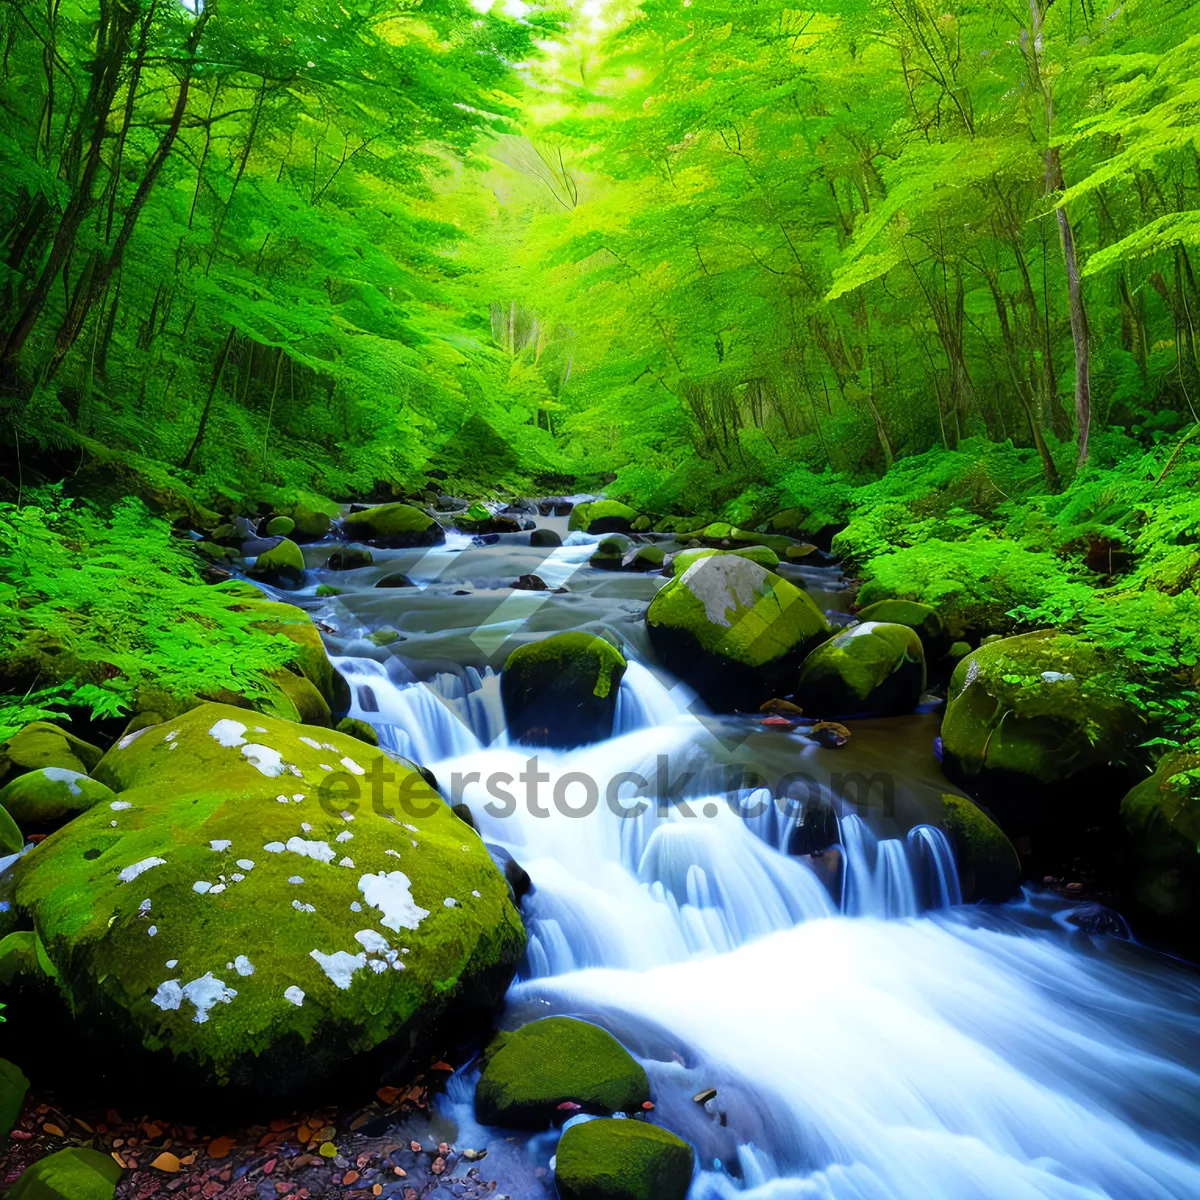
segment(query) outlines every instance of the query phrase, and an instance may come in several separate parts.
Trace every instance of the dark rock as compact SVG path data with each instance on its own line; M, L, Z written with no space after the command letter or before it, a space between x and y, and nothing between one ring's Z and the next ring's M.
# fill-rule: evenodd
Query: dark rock
M525 574L520 576L512 586L514 590L539 591L550 591L549 587L539 576L532 574Z
M375 584L375 588L403 588L415 586L410 578L402 572L392 572L379 579Z
M530 538L530 546L537 547L554 548L562 545L562 539L556 531L548 529L534 529Z
M353 570L372 565L374 561L371 551L365 548L356 546L346 546L335 549L330 555L326 563L327 569L338 571L347 570Z

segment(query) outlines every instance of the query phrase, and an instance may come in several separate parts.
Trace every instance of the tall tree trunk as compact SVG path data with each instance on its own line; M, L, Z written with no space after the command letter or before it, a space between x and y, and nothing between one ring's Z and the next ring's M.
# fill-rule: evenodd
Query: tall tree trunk
M196 452L203 441L213 402L225 370L236 333L236 327L231 325L221 353L215 366L212 379L195 436L180 465L183 469L189 467Z

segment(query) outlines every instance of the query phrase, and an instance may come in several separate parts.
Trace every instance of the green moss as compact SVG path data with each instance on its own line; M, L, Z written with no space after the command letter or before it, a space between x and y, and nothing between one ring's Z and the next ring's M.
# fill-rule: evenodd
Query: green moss
M35 721L26 725L0 745L0 781L7 781L27 772L51 768L86 774L99 762L102 753L99 749L53 724L43 721Z
M84 1147L69 1147L37 1161L26 1168L8 1193L9 1200L112 1200L116 1186L122 1175L122 1169L110 1155Z
M653 525L650 518L643 514L637 517L631 524L631 531L635 533L641 533L649 531Z
M925 687L926 669L921 640L915 631L903 625L872 622L864 622L846 629L812 651L802 665L795 694L797 702L809 716L831 717L908 711L918 703Z
M612 500L601 500L592 502L585 502L575 505L571 513L568 526L570 531L581 531L591 533L620 532L628 532L639 515L636 510L618 501Z
M437 544L444 541L445 535L440 525L431 517L413 506L402 503L390 503L348 514L343 520L343 526L349 535L377 541L396 546Z
M32 977L40 974L36 932L29 930L21 930L7 934L0 942L0 985L8 986L19 977Z
M889 599L878 601L861 609L857 615L862 622L880 622L903 625L916 631L921 639L927 660L935 661L944 655L950 643L945 625L936 610L929 606L910 601Z
M1004 902L1012 897L1019 888L1021 876L1020 860L1012 844L997 824L980 808L967 798L946 792L942 797L943 809L942 824L953 845L963 898L968 901Z
M296 529L296 523L291 517L280 515L271 518L267 523L265 530L266 536L274 536L289 537Z
M631 563L632 569L651 570L661 568L665 560L665 555L660 546L650 544L639 547Z
M286 515L290 517L294 524L294 534L307 540L313 540L325 537L331 528L331 518L336 517L339 511L337 507L332 501L322 500L319 507L302 501L286 506Z
M0 807L20 826L36 828L59 823L101 802L116 799L109 788L83 774L60 768L48 767L23 774L0 789ZM4 841L3 821L0 821L0 844ZM17 848L22 844L18 839Z
M338 731L349 735L371 746L378 747L379 743L378 733L371 724L356 718L344 717L335 725Z
M1151 776L1131 789L1122 801L1120 816L1129 839L1134 894L1140 905L1162 917L1194 921L1200 906L1200 752L1184 750L1167 754Z
M605 539L599 543L589 560L589 565L595 568L605 570L616 570L621 568L625 552L629 544L628 540L612 537Z
M475 1093L476 1115L482 1123L529 1129L547 1128L556 1116L559 1103L574 1101L591 1113L637 1112L651 1096L645 1071L610 1033L591 1023L567 1017L550 1017L530 1023L514 1032L499 1034L492 1044Z
M524 933L503 879L478 839L463 837L463 826L421 777L356 739L320 727L296 725L224 705L207 705L117 743L95 770L129 807L116 812L106 806L84 813L42 842L13 868L14 901L39 930L64 999L80 1019L105 1031L100 1041L116 1056L138 1050L169 1052L181 1082L239 1086L275 1096L311 1082L404 1031L407 1047L455 1001L499 998L524 947ZM371 969L387 942L405 968ZM207 989L218 997L202 1022L192 995ZM314 951L342 964L344 988L314 955ZM294 986L305 993L299 1007L284 994ZM253 966L253 975L236 968L239 954ZM377 803L370 779L380 779Z
M325 565L329 570L353 570L372 565L374 561L374 557L371 551L365 547L355 546L339 546L330 553Z
M29 1081L19 1067L7 1060L0 1058L0 1138L6 1138L15 1125L20 1114L29 1085Z
M555 1181L561 1200L685 1200L691 1182L694 1156L690 1146L672 1133L641 1121L603 1119L575 1124L562 1135L556 1152Z
M768 570L773 571L779 564L780 560L778 555L768 547L750 546L727 551L710 548L705 548L681 551L673 557L671 575L680 575L699 559L725 553L732 554L745 558L758 564Z
M366 640L379 647L391 645L403 639L401 634L394 627L385 626L367 635Z
M299 546L288 538L283 538L277 545L258 555L254 562L246 571L250 575L268 582L283 581L295 583L303 580L305 568L304 558Z
M333 597L343 594L343 589L327 584L319 584L316 590L316 595L322 598Z

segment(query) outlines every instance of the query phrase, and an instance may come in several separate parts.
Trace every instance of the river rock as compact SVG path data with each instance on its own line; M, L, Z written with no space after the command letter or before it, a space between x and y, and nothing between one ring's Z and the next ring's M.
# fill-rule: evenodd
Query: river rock
M378 588L401 588L414 586L413 582L407 575L402 572L391 572L376 581L374 586Z
M604 570L622 570L625 554L630 544L627 539L611 537L601 541L589 559L589 565L594 568Z
M1121 802L1120 817L1129 838L1132 892L1140 905L1161 918L1193 922L1200 909L1200 795L1200 753L1186 750L1167 753L1151 776L1132 788Z
M911 628L895 624L865 622L849 627L812 651L801 665L795 699L810 716L833 717L897 713L911 710L919 701L925 687L926 673L924 654L919 636Z
M1041 630L985 643L958 663L950 682L942 726L943 766L951 780L985 799L1005 827L1017 829L1061 821L1078 808L1094 816L1121 794L1122 772L1113 768L1124 756L1137 720L1118 695L1118 680L1106 666L1098 649L1076 636Z
M983 809L965 797L947 793L942 796L943 810L941 824L951 842L954 852L963 900L1001 903L1013 897L1019 889L1021 878L1021 864L1015 848L1000 828Z
M396 502L376 506L348 514L343 520L343 526L348 536L368 541L380 546L398 548L439 544L445 541L445 534L440 524L427 514L408 504Z
M503 667L500 689L509 735L513 740L529 745L570 747L611 737L619 684L626 669L626 660L613 645L601 637L585 632L571 632L552 635L514 650Z
M629 506L614 500L599 500L576 504L571 512L568 527L570 531L580 531L591 534L618 533L629 533L633 523L639 515L637 511Z
M379 739L378 734L374 727L367 722L357 718L345 717L340 720L336 726L337 731L348 735L373 747L379 747Z
M588 1113L636 1112L651 1098L645 1071L609 1032L592 1023L568 1017L550 1017L532 1022L511 1033L499 1033L489 1047L475 1094L476 1118L486 1124L525 1129L545 1129L557 1118L559 1105L572 1100Z
M291 536L298 541L313 541L323 539L328 535L332 525L331 513L336 512L336 506L329 501L323 501L328 507L327 511L315 508L303 502L297 502L287 506L285 515L291 519L294 527Z
M305 565L302 551L296 543L287 538L281 538L276 545L261 552L247 569L247 575L276 587L300 587L304 581Z
M560 1200L685 1200L691 1184L694 1154L690 1145L665 1129L636 1120L601 1119L572 1125L563 1135L556 1150L555 1182Z
M701 548L681 551L672 556L668 569L664 572L673 576L681 574L700 559L722 554L733 554L757 563L769 571L774 571L780 562L779 556L768 547L750 546L727 551L710 548Z
M806 654L829 636L828 622L805 592L745 557L730 554L700 558L659 591L647 610L646 619L651 643L664 664L694 687L710 706L721 711L756 711L765 700L791 692L797 670Z
M374 561L373 553L365 547L353 546L342 546L332 551L326 563L328 569L337 571L357 569L372 565Z
M123 1170L113 1157L89 1148L72 1146L58 1151L33 1163L25 1169L7 1195L10 1200L112 1200Z
M259 536L268 537L290 537L295 531L296 525L294 520L290 516L282 515L274 515L264 520L259 527Z
M97 766L95 775L119 794L120 810L106 804L83 813L28 853L12 869L13 907L38 929L64 1001L100 1052L124 1063L148 1055L157 1075L176 1087L236 1088L281 1100L341 1069L351 1058L383 1046L402 1057L449 1008L499 1001L524 948L525 936L506 884L484 849L419 775L352 737L323 728L293 724L224 705L208 705L119 741Z
M518 516L507 513L494 514L479 501L472 503L466 511L454 518L454 527L462 532L474 535L510 533L521 532L523 523Z
M530 536L530 543L531 547L550 548L556 548L562 545L562 538L557 532L551 529L540 528L533 530Z
M21 775L0 789L0 805L22 828L43 829L52 828L99 803L116 799L110 789L84 774L56 767L48 767Z
M891 599L878 601L863 608L857 615L862 622L879 622L902 625L914 630L920 637L927 663L935 663L945 656L951 644L944 622L935 609L930 606L911 601Z
M0 745L0 782L5 782L25 773L50 767L86 774L99 762L103 752L98 748L49 722L35 721L23 727Z

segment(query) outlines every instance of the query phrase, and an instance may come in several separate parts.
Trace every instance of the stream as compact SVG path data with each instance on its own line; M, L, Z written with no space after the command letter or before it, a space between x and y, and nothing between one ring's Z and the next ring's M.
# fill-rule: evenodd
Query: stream
M549 1014L571 1014L605 1026L646 1066L655 1100L653 1119L688 1139L698 1152L692 1200L801 1198L955 1200L1200 1196L1200 976L1123 938L1093 935L1071 923L1068 901L1030 890L1007 906L962 905L949 842L927 821L946 784L933 753L935 713L852 722L852 741L836 750L740 716L714 716L657 664L646 640L643 612L664 578L588 567L598 537L566 532L567 518L541 518L565 543L554 550L529 546L529 532L476 539L453 532L434 549L374 551L374 565L347 572L322 569L333 542L306 546L307 587L281 597L304 605L327 630L327 648L354 695L350 714L372 723L386 746L433 770L445 799L467 803L483 840L508 851L533 880L521 906L530 944L499 1021L508 1029ZM571 628L607 633L629 658L611 740L564 753L511 745L504 728L497 670L516 645ZM451 1080L440 1111L467 1144L487 1144L513 1200L554 1195L549 1174L557 1133L519 1137L475 1126L471 1101L477 1071L469 1063ZM788 853L797 807L777 798L782 779L795 773L839 813L839 847L809 858ZM782 569L837 620L850 603L836 567ZM375 589L377 578L403 570L416 586ZM511 590L524 573L566 592ZM519 778L536 754L536 810ZM401 639L378 647L366 635L387 626ZM342 596L317 598L318 583L344 588Z

